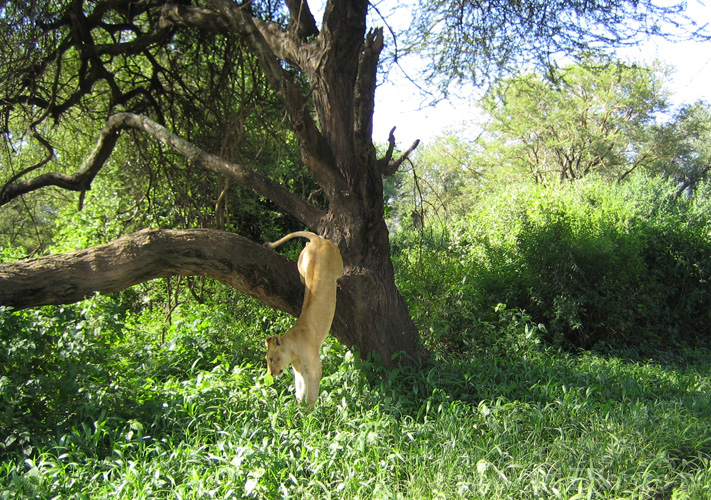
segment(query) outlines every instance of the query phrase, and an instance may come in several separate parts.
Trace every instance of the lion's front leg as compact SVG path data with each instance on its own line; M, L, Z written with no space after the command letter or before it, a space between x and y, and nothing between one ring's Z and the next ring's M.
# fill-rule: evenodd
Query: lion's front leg
M299 403L302 403L306 394L307 386L307 378L301 372L294 368L294 376L295 384L296 398Z

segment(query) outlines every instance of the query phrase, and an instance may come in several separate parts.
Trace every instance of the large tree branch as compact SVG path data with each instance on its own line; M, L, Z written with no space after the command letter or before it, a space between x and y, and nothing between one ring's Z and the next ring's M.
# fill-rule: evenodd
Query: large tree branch
M377 69L380 55L384 45L383 30L380 28L369 32L359 60L357 80L355 86L355 111L354 124L355 136L359 143L359 147L372 146L373 112L374 114Z
M260 22L251 17L247 10L228 0L211 0L211 4L229 20L233 29L243 34L254 51L270 83L285 104L290 122L300 145L304 161L307 167L314 176L329 200L333 201L341 197L348 189L347 183L337 168L333 150L312 117L307 99L283 68L275 52L281 53L283 57L287 57L281 44L290 43L298 44L295 40L283 31ZM316 58L310 50L318 50L318 41L295 46L292 56L304 62Z
M145 132L165 145L208 170L225 176L243 185L268 198L309 227L316 228L320 219L325 215L324 211L309 204L286 190L278 183L258 172L238 164L227 161L217 156L204 151L188 141L172 133L162 126L146 117L129 113L120 113L110 117L106 126L102 131L95 147L80 169L74 174L49 173L21 182L6 185L0 192L0 206L19 195L52 185L61 187L68 190L83 191L89 189L92 181L101 169L112 152L122 130L131 128Z
M325 215L324 211L307 203L283 188L281 184L258 172L245 166L227 161L217 156L204 151L188 141L172 133L159 124L143 116L125 113L121 113L111 117L110 122L114 119L116 127L127 128L132 128L144 131L165 145L208 170L225 176L253 190L257 193L271 200L287 212L293 215L310 228L316 228L320 219Z
M0 305L9 306L19 309L43 305L74 303L96 293L112 293L153 279L175 275L195 275L211 277L253 297L272 307L295 315L299 313L303 288L294 262L266 249L246 238L222 231L202 229L184 230L146 229L118 239L110 243L69 253L7 263L0 263Z

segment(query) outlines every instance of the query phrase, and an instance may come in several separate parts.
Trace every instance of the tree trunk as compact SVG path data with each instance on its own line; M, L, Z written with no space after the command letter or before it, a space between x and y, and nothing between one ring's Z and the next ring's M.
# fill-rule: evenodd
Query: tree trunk
M384 220L383 175L392 175L417 143L398 159L393 159L394 138L391 132L386 156L378 160L371 136L378 63L384 40L381 28L366 33L367 0L328 0L320 32L305 0L285 0L292 15L288 28L252 17L248 3L241 5L231 0L205 0L209 8L186 3L179 8L162 8L146 18L155 23L146 35L152 42L170 43L170 34L179 29L206 29L218 32L235 31L249 44L269 82L283 102L292 131L298 141L304 163L329 201L328 212L309 203L248 165L239 165L203 150L148 117L127 112L111 115L92 152L75 174L47 173L24 180L20 179L41 166L33 166L12 177L0 190L0 205L48 185L85 192L112 153L120 133L127 128L143 132L197 165L253 190L259 195L268 198L311 230L336 242L342 254L347 273L341 280L332 332L343 344L359 347L363 355L376 352L387 366L392 366L395 352L404 351L408 360L419 356L417 329L395 284L387 229ZM58 256L0 265L0 304L22 307L78 301L90 293L115 291L149 279L176 274L197 274L213 277L282 310L298 315L303 294L295 264L239 237L211 231L167 231L145 230L102 246ZM130 57L134 44L97 45L93 50ZM302 91L303 83L284 67L298 68L309 81L309 92ZM49 101L41 116L63 113ZM87 22L101 22L102 15L86 17ZM103 59L96 57L91 64L101 65Z
M425 352L418 350L417 339L418 333L411 318L406 304L395 285L393 268L389 252L389 245L386 241L371 245L367 253L360 253L359 259L363 264L359 266L347 266L348 270L347 279L341 279L341 288L343 292L338 296L337 313L332 329L337 338L342 339L348 345L357 345L364 355L368 353L377 353L385 365L390 367L396 365L394 357L399 351L407 357L401 361L408 363ZM387 231L384 227L380 232L387 238ZM351 262L355 259L347 259Z

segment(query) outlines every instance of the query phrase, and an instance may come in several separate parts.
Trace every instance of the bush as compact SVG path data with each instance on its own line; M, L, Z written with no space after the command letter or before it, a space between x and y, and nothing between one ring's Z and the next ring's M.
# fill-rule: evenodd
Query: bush
M695 340L708 333L697 325L711 324L711 310L703 305L710 302L711 209L706 184L692 197L678 196L676 185L659 179L637 179L621 186L594 179L559 187L532 185L511 187L478 203L468 217L445 229L420 233L422 243L399 234L393 247L401 288L419 325L428 331L440 331L436 339L456 346L463 336L487 335L481 325L497 321L494 309L500 302L530 315L532 324L546 324L546 341L568 348L589 348L601 344L657 346ZM432 234L437 236L438 245L431 244Z
M108 402L114 398L110 383L109 368L104 364L108 357L109 347L116 339L122 323L121 315L109 304L98 314L99 307L91 301L71 307L47 307L31 311L13 312L7 309L0 309L0 398L3 402L0 412L0 435L5 437L0 449L22 447L31 451L31 444L37 436L51 431L57 426L70 424L87 416L91 409L112 405Z
M408 303L410 311L420 330L424 342L429 348L440 347L457 348L463 345L463 340L478 316L477 305L482 302L475 285L468 277L468 268L463 265L461 249L453 245L451 236L445 228L433 227L423 234L413 231L402 231L393 235L392 242L394 266L396 270L396 284Z

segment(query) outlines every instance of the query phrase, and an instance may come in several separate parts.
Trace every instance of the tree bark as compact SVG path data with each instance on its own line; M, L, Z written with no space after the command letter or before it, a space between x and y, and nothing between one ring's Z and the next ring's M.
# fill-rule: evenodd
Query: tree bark
M110 243L73 252L0 264L0 304L20 309L37 306L65 304L80 301L96 293L110 293L120 291L139 283L175 275L196 275L210 277L252 296L272 307L298 316L303 291L298 272L293 262L239 235L208 229L174 230L146 229L118 239Z

